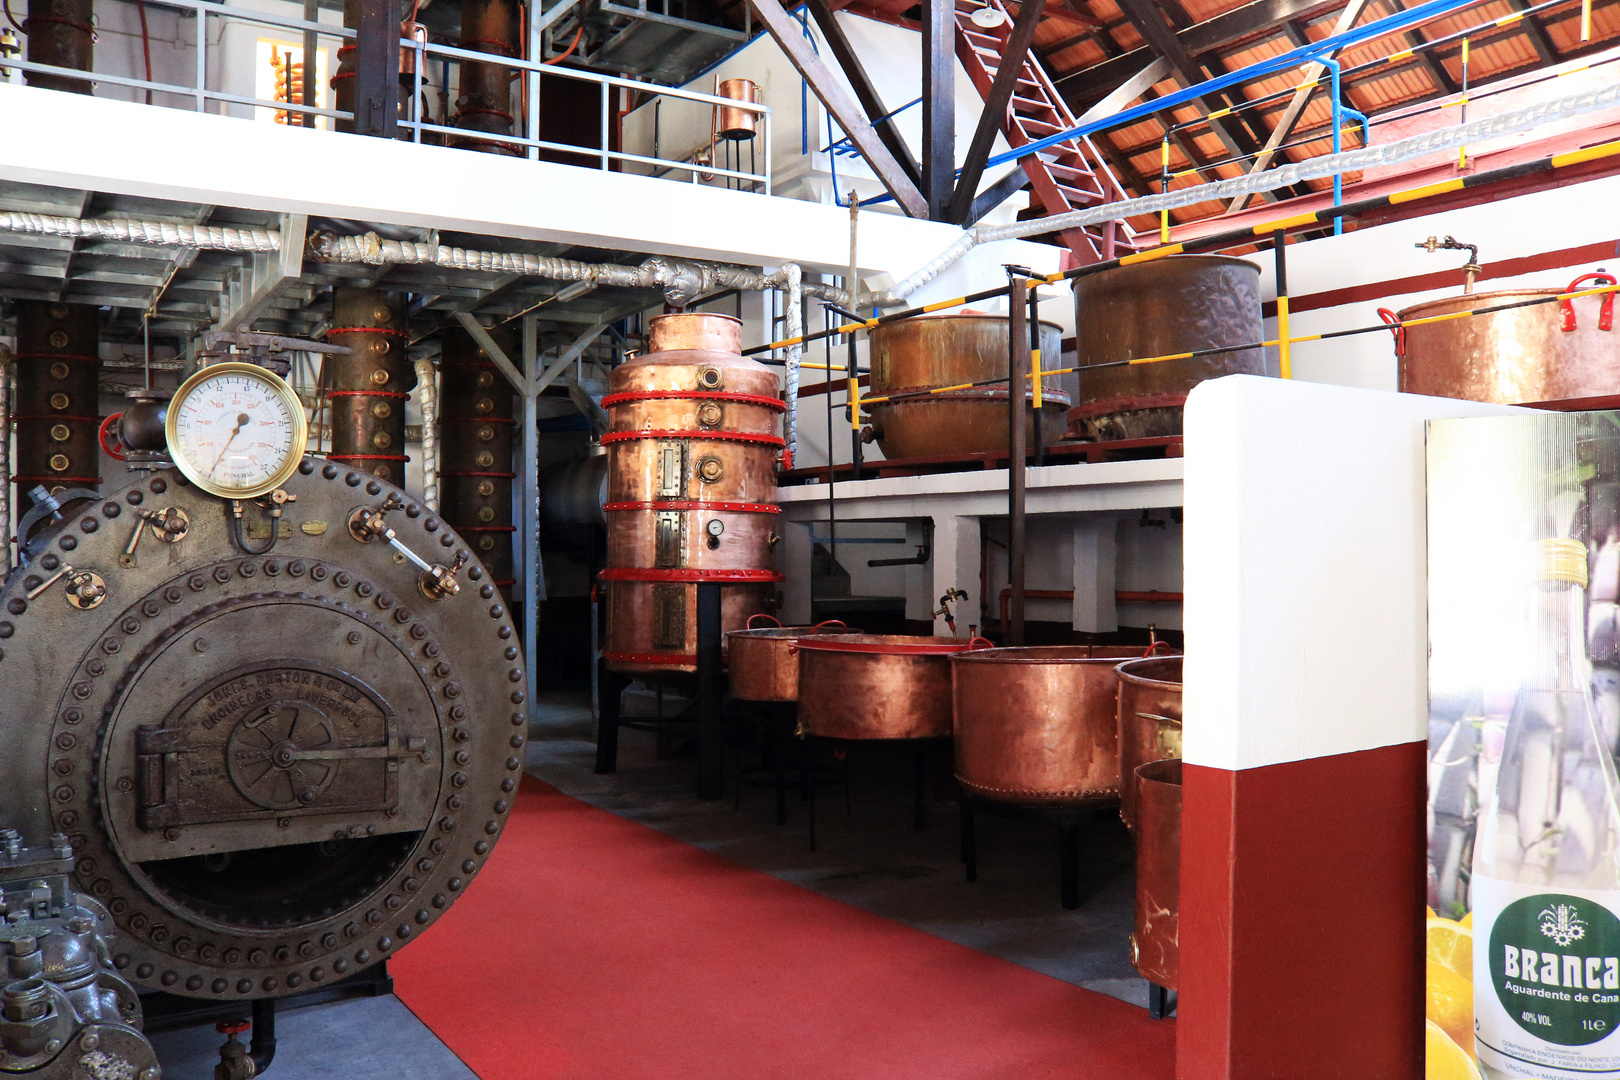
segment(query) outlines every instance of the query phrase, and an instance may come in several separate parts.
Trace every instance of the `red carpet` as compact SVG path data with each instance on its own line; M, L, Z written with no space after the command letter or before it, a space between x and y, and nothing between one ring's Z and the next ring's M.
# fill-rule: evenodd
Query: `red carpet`
M526 777L506 835L463 900L391 964L399 997L484 1080L837 1080L1028 1080L1039 1076L1083 1080L1170 1080L1174 1073L1174 1021L1149 1021L1145 1011L915 930L735 864L564 795Z

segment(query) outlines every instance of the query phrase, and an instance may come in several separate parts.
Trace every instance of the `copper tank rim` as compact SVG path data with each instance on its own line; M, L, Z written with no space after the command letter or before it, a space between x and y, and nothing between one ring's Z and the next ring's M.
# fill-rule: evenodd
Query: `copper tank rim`
M1186 253L1174 255L1144 263L1134 263L1133 266L1160 266L1168 264L1184 264L1189 261L1196 260L1204 264L1221 263L1232 265L1240 265L1259 274L1261 269L1257 263L1246 258L1215 254ZM1097 275L1087 275L1076 280L1083 282L1094 276L1099 277L1126 268L1114 267Z
M1490 306L1494 302L1555 296L1560 294L1560 290L1555 288L1521 288L1488 292L1458 293L1425 301L1399 310L1396 316L1403 321L1410 317L1421 317L1428 312L1438 312L1465 303L1471 306L1481 301L1489 302L1478 306Z
M966 650L949 656L953 663L964 662L1014 664L1109 664L1117 667L1122 660L1128 662L1135 659L1156 658L1163 660L1164 656L1142 657L1140 646L1029 646ZM1116 651L1117 655L1104 655L1108 651Z
M823 629L821 624L800 626L768 627L731 630L726 632L726 638L769 639L789 639L816 635L820 636L847 635L858 632L845 627L834 630Z
M838 634L834 635L819 635L801 642L799 647L805 651L842 652L876 655L946 655L968 649L971 643L966 639L942 639L930 636L912 635Z
M1168 690L1179 689L1184 686L1183 680L1158 679L1136 674L1131 668L1145 665L1147 661L1183 660L1185 655L1178 653L1158 654L1125 661L1114 668L1118 679L1139 685Z
M992 321L1003 324L1009 323L1009 316L990 313L932 313L908 319L880 325L873 330L882 330L908 324L923 324L933 321ZM1061 324L1042 319L1039 325L1057 331L1061 334L1062 328Z

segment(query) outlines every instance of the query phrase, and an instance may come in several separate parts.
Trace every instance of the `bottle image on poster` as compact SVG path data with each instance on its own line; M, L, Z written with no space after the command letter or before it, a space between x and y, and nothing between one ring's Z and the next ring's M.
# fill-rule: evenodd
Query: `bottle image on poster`
M1488 541L1473 522L1477 551L1468 570L1438 571L1441 547L1469 534L1434 520L1449 470L1454 480L1471 439L1431 426L1431 610L1430 839L1428 942L1429 1077L1478 1075L1486 1080L1620 1080L1620 808L1614 755L1616 734L1593 694L1613 691L1612 628L1616 571L1613 523L1600 511L1615 491L1620 428L1611 413L1496 420L1492 452L1514 457L1492 480L1473 479L1450 492L1458 498L1472 485L1473 506L1491 527ZM1495 605L1494 616L1472 641L1439 643L1470 603ZM1450 604L1471 570L1474 591L1495 596ZM1471 993L1473 1032L1459 1031L1462 998ZM1483 501L1479 484L1497 488Z

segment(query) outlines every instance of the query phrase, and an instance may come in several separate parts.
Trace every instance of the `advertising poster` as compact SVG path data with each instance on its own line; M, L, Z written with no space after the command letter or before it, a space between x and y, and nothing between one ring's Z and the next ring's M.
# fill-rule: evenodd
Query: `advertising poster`
M1428 428L1428 545L1429 591L1428 843L1425 975L1427 1076L1432 1079L1620 1080L1620 824L1615 763L1620 723L1620 413L1551 414L1435 421Z

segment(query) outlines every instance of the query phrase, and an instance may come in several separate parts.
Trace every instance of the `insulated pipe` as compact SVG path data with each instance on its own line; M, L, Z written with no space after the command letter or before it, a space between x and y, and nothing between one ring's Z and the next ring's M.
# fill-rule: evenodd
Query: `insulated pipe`
M796 451L797 407L803 346L801 342L797 341L785 350L785 386L784 393L786 408L784 423L785 447L783 457L783 469L791 469ZM803 293L801 268L796 264L789 264L781 269L785 274L784 291L786 295L785 328L787 338L791 340L803 337Z
M100 485L99 412L99 314L95 306L41 301L17 301L16 409L12 417L17 436L16 471L10 480L25 491L39 484L52 491L70 487L94 489Z
M350 463L364 473L403 487L405 471L405 407L416 376L406 357L407 319L401 295L365 288L341 287L334 289L333 326L326 333L331 343L348 346L351 353L327 355L327 393L332 441L328 459Z
M438 472L439 446L438 425L439 421L438 396L436 385L437 372L432 361L424 356L415 362L421 415L423 480L422 485L422 500L427 509L435 512L439 511Z
M94 33L93 20L93 0L29 0L23 27L27 36L27 59L31 62L86 71L93 70ZM48 73L26 72L24 77L29 86L87 95L94 93L94 82Z
M459 93L453 126L473 131L510 135L514 132L511 85L514 69L501 64L464 61L459 64ZM462 0L460 48L509 58L519 56L520 10L515 0ZM513 144L485 140L452 138L451 146L510 156L517 156L522 150Z

